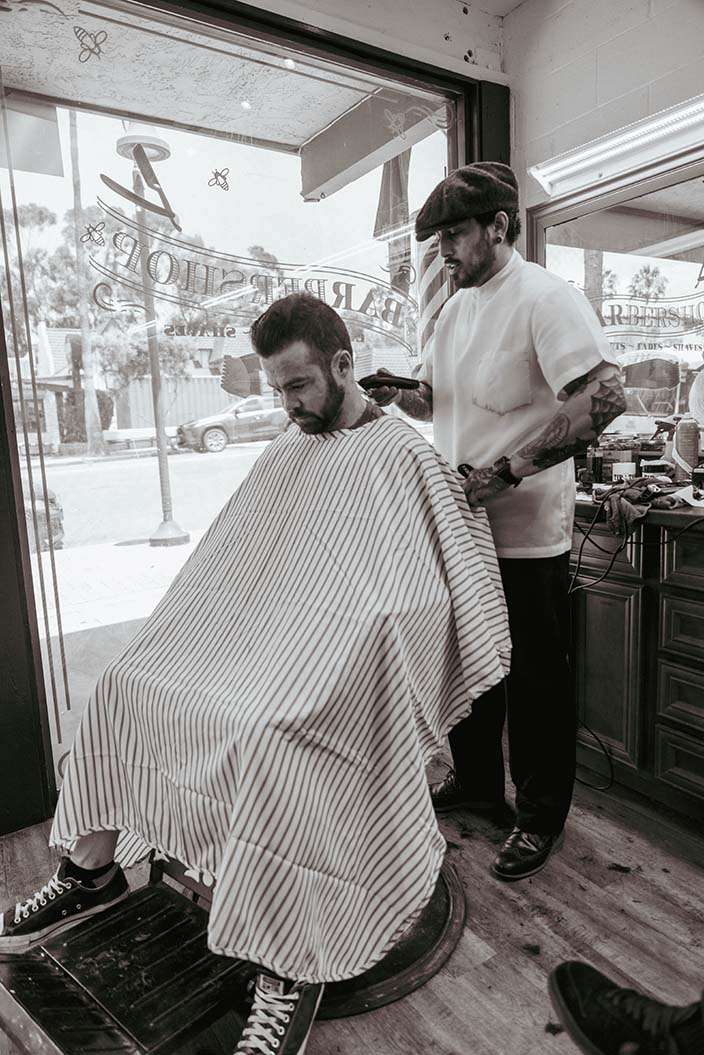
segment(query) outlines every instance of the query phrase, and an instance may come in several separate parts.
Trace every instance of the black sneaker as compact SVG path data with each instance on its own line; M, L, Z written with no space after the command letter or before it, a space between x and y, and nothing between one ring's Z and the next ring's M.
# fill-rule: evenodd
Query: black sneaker
M560 1021L575 1044L588 1055L662 1055L693 1055L704 1051L704 1023L701 1001L682 1008L666 1005L644 996L633 990L620 987L590 965L578 962L564 962L554 969L549 976L549 990L552 1002Z
M454 770L451 769L443 780L430 786L430 791L433 808L437 814L443 814L459 809L490 814L494 812L499 812L507 807L504 799L493 800L472 798L460 783Z
M267 972L259 972L256 979L252 1006L234 1055L302 1055L324 991L324 984L291 983Z
M106 909L127 897L130 891L123 871L117 864L100 879L83 882L67 874L68 858L62 858L59 868L53 877L38 891L22 902L0 913L0 953L23 953L52 935L76 924L82 920Z
M545 866L553 853L562 846L564 839L564 831L554 835L543 835L525 832L516 827L512 831L499 852L492 866L493 874L502 880L518 880L535 874Z

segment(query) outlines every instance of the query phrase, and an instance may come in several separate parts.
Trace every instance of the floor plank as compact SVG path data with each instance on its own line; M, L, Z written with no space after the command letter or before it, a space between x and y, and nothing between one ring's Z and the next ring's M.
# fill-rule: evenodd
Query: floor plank
M431 982L401 1002L362 1016L314 1025L307 1051L308 1055L467 1055L575 1055L576 1050L565 1034L557 1030L545 983L550 969L565 958L584 958L622 983L634 984L669 1001L684 1003L698 998L704 977L704 835L692 824L673 817L626 793L600 793L579 786L568 824L565 845L541 874L520 883L503 884L490 877L489 865L506 831L466 813L442 820L451 858L462 878L468 903L465 931L451 960ZM46 846L48 823L0 840L0 893L3 904L30 893L48 879L58 859ZM234 1048L233 1029L225 1022L186 1046L179 1055L227 1055ZM130 875L131 886L141 885L147 877L143 866ZM0 1055L16 1055L1 1032Z

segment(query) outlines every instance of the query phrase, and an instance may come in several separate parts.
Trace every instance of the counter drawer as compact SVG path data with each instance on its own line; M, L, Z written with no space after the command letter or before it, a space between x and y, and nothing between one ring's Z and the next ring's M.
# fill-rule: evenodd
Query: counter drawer
M698 527L676 537L681 528L669 530L661 529L662 552L661 577L663 581L704 591L704 532Z
M704 661L704 601L661 594L660 647L672 651L678 652L690 657Z
M656 778L668 785L702 800L702 808L704 813L704 737L688 736L658 727L656 731L655 774Z
M659 664L657 712L660 717L676 720L689 726L695 732L700 729L704 735L704 676L701 671L662 661Z
M590 520L579 517L575 522L571 559L571 564L576 565L580 548L584 542L580 566L580 575L586 569L590 572L600 574L606 570L614 553L622 543L622 539L614 535L604 523L597 523L589 530ZM642 528L638 527L615 560L610 575L616 574L630 579L642 577L642 556L643 546L639 544L642 539ZM582 531L589 531L589 538L585 541Z

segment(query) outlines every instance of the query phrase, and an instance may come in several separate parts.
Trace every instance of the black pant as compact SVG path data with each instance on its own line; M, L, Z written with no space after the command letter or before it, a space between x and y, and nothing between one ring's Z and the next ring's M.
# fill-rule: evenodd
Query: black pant
M449 736L456 775L473 800L501 800L504 795L504 766L501 739L506 712L508 716L510 772L516 788L517 824L522 830L542 834L556 834L562 829L570 807L575 774L576 754L576 707L569 669L569 552L556 557L532 559L499 559L499 563L506 597L512 643L511 670L506 679L474 702L472 714L452 729Z

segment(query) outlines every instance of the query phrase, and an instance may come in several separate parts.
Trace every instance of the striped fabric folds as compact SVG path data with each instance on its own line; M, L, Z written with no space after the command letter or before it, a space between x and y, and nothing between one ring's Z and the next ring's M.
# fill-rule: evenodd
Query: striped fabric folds
M146 624L103 673L85 712L69 762L51 834L52 845L69 848L80 834L103 829L121 830L116 859L129 866L152 846L217 880L209 924L209 947L217 953L247 959L288 978L313 982L341 980L359 974L379 960L429 899L445 852L427 790L424 765L437 751L450 727L469 712L471 701L500 680L508 669L509 639L505 607L490 529L484 512L470 511L455 474L419 434L404 421L386 416L359 428L309 436L292 427L268 447L216 519Z

